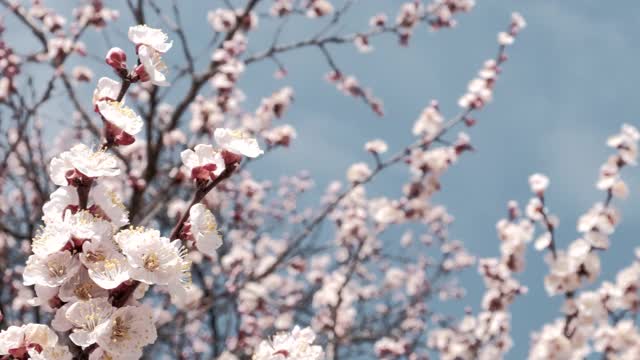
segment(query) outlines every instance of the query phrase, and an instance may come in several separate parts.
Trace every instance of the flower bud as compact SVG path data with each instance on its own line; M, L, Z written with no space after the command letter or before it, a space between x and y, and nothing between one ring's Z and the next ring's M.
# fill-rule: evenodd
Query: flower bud
M116 47L112 47L108 52L105 59L106 63L111 66L114 70L118 71L122 69L127 69L126 58L126 53L121 49Z

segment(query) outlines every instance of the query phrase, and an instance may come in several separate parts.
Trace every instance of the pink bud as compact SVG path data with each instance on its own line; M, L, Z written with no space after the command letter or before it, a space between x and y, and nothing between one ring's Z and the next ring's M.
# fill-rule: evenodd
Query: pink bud
M116 70L116 71L127 68L126 59L126 53L121 49L116 47L112 47L108 52L105 59L106 63Z
M471 127L475 125L476 124L476 120L474 118L466 117L464 118L464 122L467 127Z
M399 37L399 44L402 46L408 46L410 37L410 33L401 33Z
M334 83L342 79L342 74L338 71L330 71L326 76L327 81Z

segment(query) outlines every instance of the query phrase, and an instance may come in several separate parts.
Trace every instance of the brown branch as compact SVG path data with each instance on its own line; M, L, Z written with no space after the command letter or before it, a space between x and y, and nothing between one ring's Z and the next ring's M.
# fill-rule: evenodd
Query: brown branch
M181 217L175 225L172 231L170 236L170 240L174 240L178 238L183 227L185 222L188 220L189 216L190 209L196 204L200 203L208 193L220 183L231 176L238 164L233 164L235 165L230 165L214 180L205 186L197 189L190 203L186 209L183 213Z
M161 131L168 132L178 127L180 119L194 99L195 99L203 85L218 72L218 63L211 61L208 69L205 73L193 76L191 86L182 100L177 104L169 121L167 126ZM151 182L158 172L158 162L163 146L163 141L162 136L158 136L153 146L149 148L147 155L147 165L144 172L144 179L147 184ZM146 187L135 189L132 198L131 204L132 208L130 209L132 217L136 216L139 208L142 204L143 197ZM223 44L234 36L241 28L242 22L238 21L235 27L228 32L223 41L219 44L218 48L222 48ZM239 17L242 18L248 16L260 0L250 0L242 13Z

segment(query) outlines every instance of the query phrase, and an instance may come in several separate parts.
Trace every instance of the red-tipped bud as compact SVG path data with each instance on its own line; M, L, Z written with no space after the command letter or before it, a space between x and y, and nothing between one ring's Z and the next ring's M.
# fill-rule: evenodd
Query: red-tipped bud
M225 162L225 165L228 166L238 163L242 160L242 156L226 150L223 150L221 154Z
M477 121L474 118L466 117L464 118L464 122L467 127L471 127L475 125Z
M114 70L118 71L122 69L127 69L126 58L126 53L121 49L116 47L112 47L108 52L105 58L106 63L111 66Z

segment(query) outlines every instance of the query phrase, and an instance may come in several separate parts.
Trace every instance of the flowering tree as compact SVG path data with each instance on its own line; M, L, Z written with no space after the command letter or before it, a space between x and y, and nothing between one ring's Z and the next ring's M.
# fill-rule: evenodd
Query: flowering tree
M526 23L516 12L497 36L497 55L485 62L458 101L460 113L446 120L436 101L428 103L413 125L415 141L391 156L384 140L374 139L363 145L371 159L353 164L346 172L346 182L333 181L316 207L302 210L299 201L314 183L308 174L291 175L274 184L251 172L251 164L267 153L284 151L297 136L293 126L278 124L292 104L293 90L287 86L264 98L257 109L243 108L243 93L237 84L246 67L265 60L274 61L278 78L286 75L286 54L305 48L316 48L328 65L327 81L382 116L382 103L354 77L343 72L331 52L337 46L353 43L361 53L371 51L375 37L397 37L400 46L409 46L415 33L425 26L434 31L454 27L458 14L473 9L473 0L412 1L399 5L395 19L381 13L359 32L345 33L339 29L346 13L357 7L356 1L239 1L210 11L202 20L210 22L213 38L204 51L210 57L201 69L176 1L164 8L152 0L126 1L136 24L131 24L124 39L102 56L115 75L96 79L85 65L69 68L68 59L92 56L82 36L91 31L113 32L109 25L120 14L98 0L80 3L69 20L39 0L27 5L11 0L0 0L14 24L32 35L35 51L20 54L10 39L0 37L0 127L7 136L0 139L0 269L3 275L0 291L0 359L137 359L144 356L177 358L332 359L356 357L394 359L499 359L511 348L509 305L527 290L514 276L524 269L525 249L539 228L535 248L546 253L550 271L543 281L549 293L567 298L562 317L535 333L530 354L531 359L581 358L596 350L609 358L635 359L640 355L640 335L631 317L637 315L640 262L621 271L615 283L603 282L598 290L584 291L585 283L597 281L600 268L598 252L606 250L619 216L612 203L628 192L619 170L635 163L639 133L629 124L607 142L617 152L602 166L598 187L606 197L579 219L580 237L563 250L554 233L558 220L548 210L544 194L550 180L539 173L529 179L534 196L522 214L515 202L508 203L508 218L498 221L500 258L478 260L447 235L452 216L432 199L446 170L473 148L466 132L449 137L457 127L473 127L476 114L492 100L493 89L507 59L506 52ZM429 305L435 295L444 300L462 296L464 289L455 281L457 273L476 264L487 288L479 312L456 319L440 314ZM409 172L399 197L368 197L365 185L389 168L404 166ZM76 112L60 129L47 129L39 115L53 103L53 89L59 88ZM279 37L292 17L323 24L315 35L288 44ZM261 21L277 24L272 42L253 54L246 50ZM78 83L96 83L91 105L83 102ZM384 245L381 235L392 230L405 232L397 246ZM162 57L177 50L183 57L179 64L166 64ZM322 225L333 230L328 240L317 238ZM166 96L176 83L188 84L177 94ZM54 142L46 138L49 131L57 133Z

